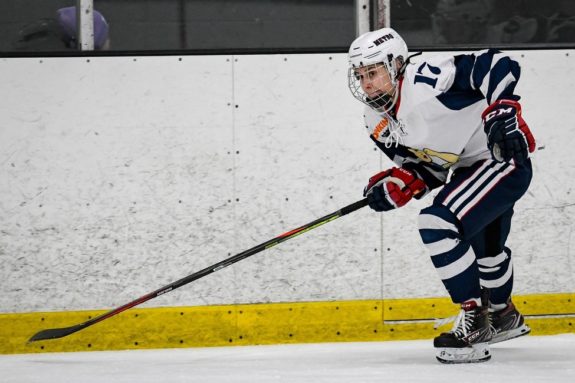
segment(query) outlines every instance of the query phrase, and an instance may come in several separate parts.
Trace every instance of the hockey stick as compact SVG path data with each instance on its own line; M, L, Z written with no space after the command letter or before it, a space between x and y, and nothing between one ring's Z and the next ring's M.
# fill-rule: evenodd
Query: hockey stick
M281 243L359 209L367 205L367 199L365 198L356 202L344 207L339 210L293 230L287 232L245 251L217 263L158 289L135 300L87 321L73 326L62 328L47 329L39 331L27 341L30 342L60 338L67 336L111 317L140 304L176 289L196 280L229 266L237 262Z

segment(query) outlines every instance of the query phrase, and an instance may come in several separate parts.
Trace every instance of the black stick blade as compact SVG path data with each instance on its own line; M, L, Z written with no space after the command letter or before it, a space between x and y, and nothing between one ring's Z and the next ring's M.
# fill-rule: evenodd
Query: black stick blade
M39 331L28 340L28 343L37 341L61 338L76 332L84 328L85 327L84 323L78 325L62 328L47 329Z

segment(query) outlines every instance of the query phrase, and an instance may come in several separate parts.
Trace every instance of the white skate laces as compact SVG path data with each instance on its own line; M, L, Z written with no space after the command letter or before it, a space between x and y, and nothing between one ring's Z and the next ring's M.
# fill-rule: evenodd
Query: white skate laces
M435 319L433 328L436 330L440 327L452 322L455 322L450 332L451 332L457 335L461 335L466 336L471 328L473 320L473 315L474 315L472 310L468 311L461 309L459 313L456 315L445 318L441 318Z
M467 337L468 333L472 326L474 317L474 310L466 311L462 309L458 315L456 319L453 327L451 331L460 337Z
M436 318L434 321L434 327L433 325L434 330L436 330L441 327L449 323L454 322L458 317L459 315L460 314L444 318Z

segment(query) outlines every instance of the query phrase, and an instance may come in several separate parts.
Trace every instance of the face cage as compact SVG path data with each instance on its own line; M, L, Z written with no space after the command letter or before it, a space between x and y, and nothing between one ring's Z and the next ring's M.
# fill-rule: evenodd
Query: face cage
M392 94L382 94L370 99L361 86L360 80L355 71L358 68L350 67L348 73L348 86L353 96L358 100L378 112L385 113L389 111L395 106L398 96L398 82L396 78L395 70L390 70L390 68L383 63L373 65L377 66L383 66L386 71L390 74L391 82L393 89Z

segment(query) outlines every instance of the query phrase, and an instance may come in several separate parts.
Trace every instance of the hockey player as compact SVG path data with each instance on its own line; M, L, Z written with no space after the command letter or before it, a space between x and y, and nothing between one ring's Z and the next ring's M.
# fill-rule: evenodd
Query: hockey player
M419 231L424 244L430 252L431 260L454 303L460 304L461 309L452 330L435 338L436 358L443 363L481 362L490 359L489 343L502 341L526 334L530 331L511 301L513 278L511 251L505 244L511 225L514 204L526 191L533 175L529 155L535 148L534 139L523 118L519 97L513 93L520 74L520 64L495 49L470 54L431 58L418 64L411 64L406 44L397 32L389 27L359 36L351 45L349 52L349 87L354 97L366 104L365 123L371 139L397 165L371 177L363 193L374 211L386 211L401 207L414 198L420 199L434 189L442 187L429 207L422 210L419 216Z

